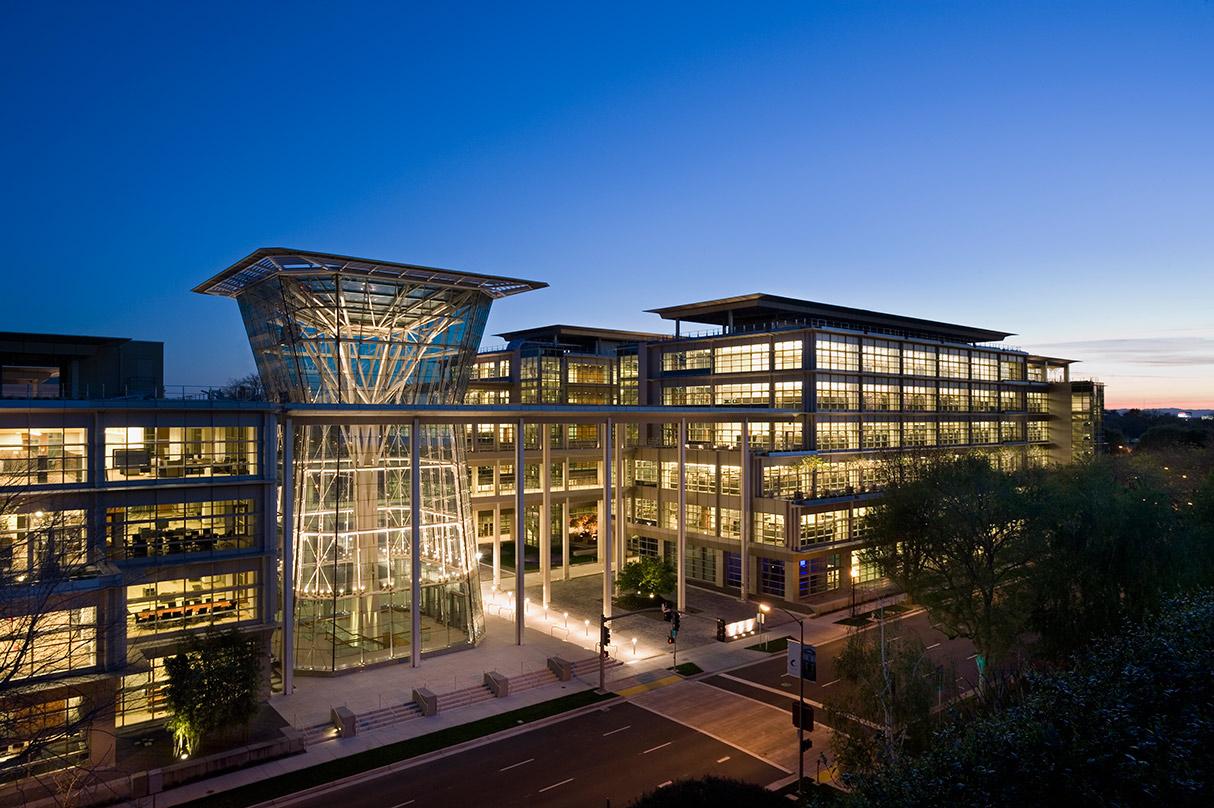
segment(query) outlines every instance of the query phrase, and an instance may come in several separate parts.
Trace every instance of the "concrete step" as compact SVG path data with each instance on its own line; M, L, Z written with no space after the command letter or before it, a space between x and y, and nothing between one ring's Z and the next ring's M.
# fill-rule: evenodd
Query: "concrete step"
M478 685L438 696L438 708L439 712L455 709L495 698L493 693L486 685Z
M304 746L308 746L318 743L334 739L337 737L336 730L330 722L323 723L302 729Z
M599 661L596 657L577 661L572 663L573 675L580 677L592 674L596 676L599 668ZM608 670L622 666L624 663L614 658L608 658L605 663L605 669Z
M550 670L544 670L509 678L509 685L511 694L541 686L554 683L559 681L558 677Z
M421 717L421 711L417 704L411 702L403 704L394 705L359 715L357 719L357 730L361 732L388 726Z

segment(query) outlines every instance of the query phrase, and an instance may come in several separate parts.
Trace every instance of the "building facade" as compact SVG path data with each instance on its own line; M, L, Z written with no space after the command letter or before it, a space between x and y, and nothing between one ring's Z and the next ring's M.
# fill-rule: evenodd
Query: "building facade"
M741 422L690 423L684 450L686 574L693 583L725 591L750 591L823 610L882 591L882 581L864 554L865 516L878 497L882 464L892 456L944 451L982 453L1007 470L1090 457L1098 434L1100 384L1069 382L1069 360L1037 356L1003 345L1004 332L767 295L749 295L655 310L676 325L675 337L563 326L502 334L510 346L481 353L468 392L468 403L544 403L750 409L743 462ZM679 449L674 422L625 429L621 558L653 556L677 560ZM589 528L602 518L601 464L595 462L593 424L553 433L551 474L559 504L551 516L553 564L563 578L602 555ZM518 477L508 453L514 439L509 426L469 426L471 487L479 540L497 546L513 520L504 509ZM527 465L521 476L527 491L539 492L539 466ZM529 513L527 543L538 548L538 518ZM708 334L684 335L685 322L710 327Z
M232 402L50 400L0 401L0 669L5 672L0 767L6 778L86 760L101 768L114 764L116 733L164 718L164 658L177 652L194 635L229 626L257 638L265 653L268 694L272 631L276 622L276 415L269 405Z

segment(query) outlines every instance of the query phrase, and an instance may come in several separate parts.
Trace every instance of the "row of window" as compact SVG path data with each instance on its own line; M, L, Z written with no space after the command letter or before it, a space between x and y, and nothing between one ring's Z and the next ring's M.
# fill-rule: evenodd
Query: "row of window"
M1025 356L959 348L948 348L889 340L822 333L815 338L816 367L822 369L994 381L1046 381L1049 374L1046 365L1037 362L1027 363ZM772 370L799 369L803 368L801 339L771 343L766 342L668 351L662 354L663 372L700 371L718 373L761 372Z
M816 426L817 449L821 451L884 449L911 447L951 446L993 444L1003 442L1020 442L1026 440L1024 424L1017 420L927 421L848 421L819 421ZM1041 426L1033 428L1033 440L1046 440L1048 435Z
M1024 411L1044 413L1048 411L1048 396L1043 392L1007 388L1001 389L993 384L939 384L932 383L900 384L896 381L872 378L861 380L855 377L823 375L815 380L817 411L888 411L1017 412ZM663 388L663 405L670 406L770 406L787 409L801 409L803 402L802 381L791 381L706 385L671 385Z

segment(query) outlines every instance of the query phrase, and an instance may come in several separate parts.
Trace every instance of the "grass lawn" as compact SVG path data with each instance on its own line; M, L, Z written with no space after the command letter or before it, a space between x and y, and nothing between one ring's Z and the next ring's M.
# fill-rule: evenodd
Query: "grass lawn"
M532 722L614 697L589 690L565 696L473 722L369 750L186 803L184 808L242 808L319 785L455 745L523 724Z
M779 638L771 639L761 643L746 647L746 650L753 650L768 653L773 653L786 651L788 647L788 637L781 637Z
M676 673L683 676L689 676L703 672L699 666L691 662L684 662L667 670L672 670Z

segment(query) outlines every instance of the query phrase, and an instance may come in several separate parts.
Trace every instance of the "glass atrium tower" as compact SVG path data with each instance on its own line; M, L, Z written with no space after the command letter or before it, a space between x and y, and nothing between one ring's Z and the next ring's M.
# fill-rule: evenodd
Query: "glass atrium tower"
M303 424L295 434L293 554L295 669L330 672L411 654L411 609L420 608L423 652L479 642L484 632L462 431L451 425L423 426L415 437L409 424L361 420L357 423ZM194 290L237 299L268 399L281 402L369 405L460 404L493 299L544 286L528 281L284 249L262 248ZM422 590L410 592L410 441L420 440Z

